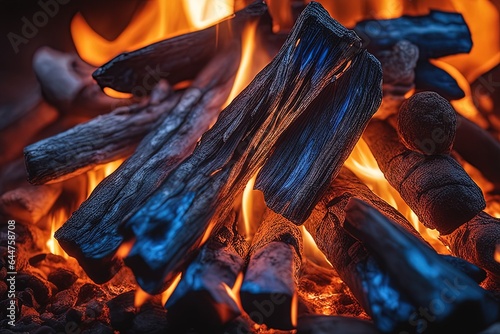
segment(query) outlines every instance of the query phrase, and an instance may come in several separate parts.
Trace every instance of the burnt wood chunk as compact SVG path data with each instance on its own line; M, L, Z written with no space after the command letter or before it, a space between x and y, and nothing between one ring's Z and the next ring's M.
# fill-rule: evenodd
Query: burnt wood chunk
M296 326L297 304L296 288L299 272L302 262L302 255L303 249L301 231L298 227L281 216L268 209L264 220L255 234L249 254L249 261L240 292L242 306L252 319L259 324L265 324L272 329L291 330ZM270 312L262 312L263 308Z
M484 212L482 212L450 234L445 236L440 237L450 248L455 255L473 263L487 271L495 280L500 280L500 264L495 258L495 254L500 243L500 219L491 216Z
M448 99L456 99L461 98L465 95L454 79L446 72L432 65L428 60L454 54L471 52L472 44L471 34L465 21L461 14L432 10L427 15L413 16L406 15L393 19L377 20L371 19L358 22L354 29L365 42L369 51L377 55L385 50L389 49L400 41L405 40L417 46L419 50L419 61L415 70L416 78L416 88L423 90L433 90Z
M21 187L3 193L0 197L0 214L11 219L17 219L29 223L35 224L51 210L54 204L59 197L62 191L62 185L49 185L33 186L29 185Z
M229 226L224 226L204 244L196 258L192 261L184 272L179 283L165 305L167 312L167 320L172 327L187 328L194 327L205 332L209 331L216 332L220 331L223 326L237 317L241 314L237 302L228 290L234 287L238 275L242 275L244 260L236 249L246 242L235 231Z
M403 102L399 110L397 125L398 134L401 141L408 149L427 155L450 153L455 136L457 124L457 118L456 113L449 102L435 92L421 92L415 94Z
M401 195L404 200L416 214L422 223L428 227L437 230L443 234L448 234L472 218L485 208L485 202L481 190L472 180L455 159L448 155L438 155L426 156L416 152L408 150L399 140L396 131L386 121L372 120L366 129L363 137L367 143L386 179Z
M498 188L500 188L500 142L489 133L476 124L462 116L458 115L458 124L456 138L453 146L457 153L468 162L479 170L483 176L493 183Z
M118 232L118 227L127 215L131 215L160 185L174 168L191 153L200 137L216 119L231 90L240 59L240 48L238 46L223 50L210 61L205 68L184 92L175 107L162 118L153 131L149 132L139 144L134 154L123 163L119 168L100 183L90 196L56 233L55 237L68 254L76 258L87 273L95 282L101 283L110 279L121 266L121 260L113 257L125 238ZM223 65L225 70L219 71ZM238 45L239 41L233 41Z
M401 294L393 279L388 273L364 247L360 242L347 233L341 225L345 217L345 206L351 197L348 184L351 177L345 172L341 172L337 178L333 181L326 194L316 206L308 220L305 222L305 226L342 280L349 288L357 300L373 320L377 329L383 333L394 333L404 330L416 331L414 327L409 324L409 319L415 319L414 325L419 324L420 317L407 298Z
M376 257L398 285L400 291L405 294L417 309L425 308L429 309L432 322L429 326L454 331L476 332L486 328L499 320L500 312L500 307L496 300L486 291L481 288L470 278L446 262L434 251L371 206L359 199L351 199L346 208L346 216L343 226L351 234L362 242Z
M173 84L189 79L193 79L218 52L224 49L237 34L241 32L245 24L257 19L267 12L267 8L263 1L258 1L237 12L230 18L205 29L181 35L155 43L134 51L120 54L99 68L93 73L93 77L101 87L110 87L118 91L134 93L136 88L151 89L157 81L163 78Z
M130 156L143 137L151 130L159 119L174 108L179 99L179 94L173 94L167 83L161 83L156 89L149 100L135 105L117 108L110 113L99 116L87 122L78 125L70 129L32 144L24 148L25 163L28 174L28 181L34 185L59 182L83 173L97 166Z
M360 41L354 32L348 30L332 19L320 4L313 2L303 11L282 48L273 61L262 70L239 96L222 112L214 126L204 134L194 153L180 164L169 176L162 185L123 226L123 233L136 236L137 240L126 260L144 290L154 292L183 264L187 253L199 247L204 232L210 224L211 217L224 216L224 211L231 207L236 194L240 193L253 175L264 166L282 136L292 124L304 114L309 114L311 120L320 116L323 110L309 108L325 88L331 85L340 85L344 94L339 113L350 110L356 114L364 112L372 114L378 106L381 80L380 65L376 59L360 47ZM288 205L287 212L303 212L303 216L295 216L297 223L310 211L311 199L293 192L292 196L304 199ZM327 163L312 182L318 187L310 195L316 199L322 188L322 182L327 182L335 171ZM314 163L323 164L321 160L298 166L295 172L298 177L307 173L307 167ZM349 87L350 78L356 75L364 80L354 88ZM275 207L281 207L293 198L285 197ZM360 134L352 132L343 141L349 141ZM367 95L374 95L376 100L368 99ZM353 96L349 95L350 90L358 92ZM357 105L359 109L352 110L351 105ZM324 158L331 152L318 155ZM160 251L151 253L151 247ZM332 99L329 95L325 105ZM295 181L294 185L299 186L300 182Z

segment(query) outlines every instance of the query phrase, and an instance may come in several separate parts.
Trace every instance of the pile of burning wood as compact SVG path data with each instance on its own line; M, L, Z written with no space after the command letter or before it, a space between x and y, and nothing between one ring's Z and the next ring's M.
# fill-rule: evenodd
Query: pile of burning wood
M11 189L0 197L2 215L36 225L60 197L65 184L101 164L124 159L120 166L102 181L54 235L65 251L76 260L86 273L68 272L56 257L26 257L31 273L22 287L41 291L31 306L39 316L29 331L45 326L58 330L67 322L86 323L93 331L153 332L159 330L234 333L298 329L298 333L395 333L479 332L500 321L498 247L500 236L500 220L486 213L484 194L463 168L464 160L476 167L493 186L500 185L500 144L497 138L454 111L448 100L464 97L464 92L449 74L432 63L432 59L470 51L472 41L468 27L460 14L434 11L424 16L408 16L382 21L366 20L349 30L330 17L320 4L313 2L304 8L287 36L274 35L266 4L257 1L215 26L172 38L118 56L92 73L93 69L73 56L42 48L35 56L34 66L46 100L61 110L79 108L95 118L26 146L23 151L30 184L37 185ZM361 137L368 145L384 175L426 227L440 231L442 241L456 257L437 253L398 210L376 195L344 163ZM275 57L229 105L220 112L231 91L240 62L241 36L244 26L255 21L264 48ZM315 293L322 294L337 274L366 313L366 319L320 314L321 303L308 298L307 282L313 277ZM238 210L234 204L252 178L266 200L261 209L262 218L251 241L241 234ZM110 287L126 277L130 268L139 286L149 294L164 294L146 304L144 313L136 313L132 293L102 294L97 284L73 285L77 278L87 275L93 282ZM313 264L304 252L304 232L306 228L334 270ZM131 93L138 87L148 87L148 96L139 100L110 98L100 91L100 86ZM85 311L91 309L97 320L106 315L112 319L96 325ZM56 303L55 294L72 295ZM52 267L48 275L36 266ZM149 318L157 327L145 329ZM376 21L383 29L370 29ZM476 154L478 146L487 153Z

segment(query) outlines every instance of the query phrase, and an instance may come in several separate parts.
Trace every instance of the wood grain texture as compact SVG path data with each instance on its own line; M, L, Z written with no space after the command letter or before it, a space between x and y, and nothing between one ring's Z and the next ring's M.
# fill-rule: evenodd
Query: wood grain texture
M372 120L366 129L363 136L378 163L379 167L388 181L400 194L405 201L415 213L423 224L430 228L439 230L442 234L448 234L472 218L485 208L485 202L481 190L472 180L455 159L448 155L425 156L419 153L409 150L399 141L396 131L388 123L378 120Z
M157 291L163 280L168 278L183 263L185 255L199 246L203 233L209 225L212 216L216 217L229 208L237 193L241 192L248 181L266 162L276 144L289 127L300 117L327 86L341 82L346 72L363 70L367 73L373 73L374 80L357 87L357 91L373 92L380 96L380 64L360 46L360 42L356 35L333 20L318 3L311 3L298 19L285 44L272 62L258 74L250 84L221 114L217 122L202 138L194 153L181 164L174 171L131 219L124 224L124 233L137 236L137 240L126 261L133 270L140 285L147 291ZM308 212L308 198L302 197L304 201L295 204L304 207L304 212ZM350 109L349 104L361 105L358 100L348 101L346 97L345 107ZM298 173L305 173L305 169L299 168ZM315 110L314 117L323 111ZM152 254L151 248L159 250ZM316 191L323 190L319 186Z

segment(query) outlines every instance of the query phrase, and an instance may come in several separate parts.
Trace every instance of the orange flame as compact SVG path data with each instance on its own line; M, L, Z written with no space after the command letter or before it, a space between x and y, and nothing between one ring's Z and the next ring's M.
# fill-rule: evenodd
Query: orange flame
M300 228L302 233L303 242L304 248L304 255L310 260L319 265L326 267L332 267L331 262L327 259L325 255L318 247L313 237L307 230L303 224Z
M134 297L134 306L135 308L139 308L148 300L152 298L152 295L151 295L143 290L139 287L137 287Z
M87 172L87 198L101 181L115 171L121 164L125 160L121 159L121 160L114 161L103 165L98 166L95 168Z
M227 284L223 282L222 284L225 289L227 293L235 302L240 310L240 311L244 312L243 309L240 296L240 291L244 276L243 272L240 272L237 277L234 283L232 288L230 288Z
M133 239L126 241L121 244L116 253L115 256L118 259L122 259L126 258L132 249L133 246L135 242L135 238L131 238Z
M499 263L500 263L500 244L496 244L495 252L494 257L495 261Z
M233 87L225 104L227 106L251 81L260 70L270 61L270 57L260 48L258 47L257 36L256 34L257 30L258 22L255 21L248 24L243 31L242 38L242 54L240 63Z
M134 50L164 39L207 27L233 14L233 0L189 0L173 1L151 0L145 2L144 6L132 19L130 23L116 39L112 41L107 40L96 32L92 28L79 12L75 15L71 23L71 32L76 49L83 60L95 66L99 66L108 61L113 57L123 52Z
M64 208L61 208L54 211L49 218L51 227L50 238L47 240L46 245L48 249L52 254L61 256L67 259L69 258L68 254L64 251L57 241L54 236L56 230L65 222L68 217L68 214Z
M166 304L168 300L175 290L175 289L179 283L182 277L182 273L180 273L176 275L176 276L172 281L171 285L161 294L161 301L162 305L166 305Z
M291 305L291 322L293 327L295 328L297 327L298 313L298 295L296 291L295 291L292 298Z

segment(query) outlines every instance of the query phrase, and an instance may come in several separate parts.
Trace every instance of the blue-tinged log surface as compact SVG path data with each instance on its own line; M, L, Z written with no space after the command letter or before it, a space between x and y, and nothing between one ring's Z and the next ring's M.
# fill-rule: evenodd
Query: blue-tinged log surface
M418 16L403 16L395 19L375 20L365 20L357 23L354 29L363 40L369 51L376 55L380 52L389 49L401 40L406 40L419 47L419 61L416 68L416 88L422 90L433 90L448 99L458 99L463 97L464 93L455 80L444 71L430 64L428 60L455 54L471 52L472 44L471 34L465 21L461 14L432 10L429 14Z
M102 181L94 190L90 196L55 234L56 238L68 254L76 258L89 276L96 282L102 283L110 279L122 265L121 260L115 258L115 254L124 239L118 232L118 226L125 218L139 208L178 164L193 151L198 139L216 119L232 88L240 58L239 43L235 41L237 46L223 51L214 58L183 93L176 105L160 119L154 130L144 137L133 155L120 165L118 169ZM220 71L220 66L225 66L225 71Z
M469 277L442 259L437 253L373 207L360 199L351 199L346 208L346 216L343 226L351 234L362 242L365 247L369 250L398 286L398 291L405 295L417 311L424 309L428 312L427 327L427 332L462 332L473 333L483 330L497 321L500 316L500 306L490 293L483 289Z
M364 99L348 98L352 95L329 97L338 101L336 105L341 106L345 104L363 120L365 113L372 115L379 106L381 97L381 77L380 64L361 47L361 42L354 32L345 28L332 19L319 3L311 3L301 14L283 47L271 63L257 75L250 85L222 112L216 124L204 134L194 153L173 171L160 188L124 226L124 234L135 235L136 241L126 261L133 270L141 287L150 292L157 292L165 279L169 279L184 261L187 252L199 247L204 232L209 225L212 216L230 208L236 194L243 190L249 179L264 165L282 136L292 124L305 114L312 120L325 111L320 109L312 110L308 108L330 84L349 85L346 73L363 71L374 74L365 80L343 91L362 91L357 97L367 95L368 104L363 104ZM363 127L354 126L347 137L339 142L339 149L351 146L345 142L357 139ZM311 200L303 195L303 200L292 204L301 207L305 220ZM323 182L330 182L330 175L324 171L315 173L318 178L326 176ZM323 187L319 186L310 193L313 198L318 198ZM301 175L306 165L299 165L296 174ZM335 154L336 149L325 150L324 155ZM315 134L309 141L322 140ZM320 166L319 169L329 170L332 166ZM328 126L321 133L335 130ZM321 161L311 161L310 164L321 165ZM291 212L302 211L290 206ZM296 216L295 222L300 222L300 217ZM351 104L359 108L350 108ZM289 197L282 201L291 201ZM315 184L322 184L315 179Z

